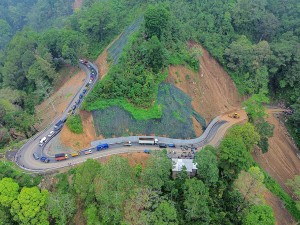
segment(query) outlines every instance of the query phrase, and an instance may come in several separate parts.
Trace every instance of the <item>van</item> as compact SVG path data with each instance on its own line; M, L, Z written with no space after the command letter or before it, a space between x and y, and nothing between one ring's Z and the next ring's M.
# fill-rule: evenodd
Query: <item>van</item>
M39 157L37 153L35 151L33 154L34 159L37 160L39 159Z

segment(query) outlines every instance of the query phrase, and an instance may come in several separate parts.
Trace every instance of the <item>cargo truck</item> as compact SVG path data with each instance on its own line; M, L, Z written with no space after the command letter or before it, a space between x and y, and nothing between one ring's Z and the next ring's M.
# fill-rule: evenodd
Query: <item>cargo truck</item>
M102 144L99 144L96 148L97 151L99 151L109 148L109 145L106 143Z
M139 138L139 144L144 145L157 145L158 143L158 139L152 138Z
M58 153L60 154L55 154L55 160L58 161L66 160L68 158L68 154L62 153Z

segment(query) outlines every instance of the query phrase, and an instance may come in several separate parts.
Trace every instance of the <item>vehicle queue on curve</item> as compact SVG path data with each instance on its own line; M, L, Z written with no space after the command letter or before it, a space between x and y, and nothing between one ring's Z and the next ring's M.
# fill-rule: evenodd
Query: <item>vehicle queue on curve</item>
M76 111L83 99L91 85L95 81L96 75L96 70L90 65L88 61L84 60L80 60L80 63L86 66L90 71L90 77L89 82L85 85L85 89L80 93L79 98L75 102L75 103L68 112L68 116L58 121L55 125L53 130L46 136L40 139L39 146L43 147L56 135L61 131L69 115L75 115ZM54 156L55 161L59 161L66 160L71 157L76 157L82 155L88 155L93 153L93 150L97 151L105 150L109 148L109 144L105 143L97 145L92 151L92 149L85 150L78 152L70 154L64 153L59 153ZM149 137L140 137L138 143L141 145L157 145L161 148L166 148L168 147L173 148L177 147L172 143L170 144L158 143L158 139ZM52 160L50 158L42 155L40 158L38 152L34 152L33 155L34 159L42 161L43 162L48 163ZM123 142L123 146L130 146L132 145L131 141ZM144 153L150 153L150 150L146 149L145 148Z

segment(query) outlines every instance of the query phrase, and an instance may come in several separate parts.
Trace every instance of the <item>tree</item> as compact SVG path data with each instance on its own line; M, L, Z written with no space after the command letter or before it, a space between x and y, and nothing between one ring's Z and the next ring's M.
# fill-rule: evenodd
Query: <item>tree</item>
M263 119L256 120L254 124L255 124L255 128L259 134L260 136L260 140L258 143L258 145L261 149L263 153L266 153L268 150L269 145L268 140L268 138L273 136L274 125L272 124L270 124L262 118Z
M183 195L184 199L183 206L184 204L186 222L189 224L209 224L210 220L209 210L208 205L209 197L207 188L205 186L202 181L194 179L190 179L185 181L184 188L184 193Z
M245 145L241 137L230 136L226 136L222 141L220 145L220 165L223 170L224 174L227 178L228 180L232 180L235 179L241 170L247 170L249 167L252 161L251 155L250 154L247 150Z
M217 158L209 149L205 147L203 150L197 152L195 156L194 162L197 163L197 176L207 185L211 185L215 184L218 180L219 172Z
M57 225L62 225L69 224L71 219L76 211L76 206L74 198L71 194L67 193L66 194L60 193L51 193L47 202L47 207L50 214L55 220Z
M170 203L166 201L162 201L156 209L151 215L151 223L149 224L160 225L174 225L179 224L177 219L177 215L176 208Z
M255 128L251 123L247 123L243 125L237 125L231 128L228 134L230 136L242 137L241 138L246 148L249 152L252 152L255 145L257 145L260 139L260 137Z
M74 178L74 188L76 192L80 197L81 199L86 201L87 203L92 201L95 198L94 181L97 175L101 172L102 168L101 164L95 160L89 159L86 161L81 165L77 168Z
M159 5L153 5L149 6L146 12L144 17L145 21L145 32L148 38L150 38L153 36L157 36L159 40L161 40L164 30L167 29L169 21L170 14L168 10L164 8L161 4L157 4Z
M299 175L295 175L294 179L289 179L286 184L290 187L292 188L294 194L299 198L300 198L300 177ZM297 207L299 211L300 209L300 201L296 201L296 207Z
M250 210L245 217L244 222L243 220L243 225L274 225L275 223L275 219L273 211L271 207L267 205L253 205Z
M22 225L32 224L33 225L47 225L49 224L48 219L48 213L45 209L45 206L48 195L48 192L45 190L40 191L37 187L33 187L31 188L23 187L17 199L12 202L11 210L10 211L13 216L13 219L17 222Z
M147 161L147 165L142 174L142 180L145 185L149 185L151 187L155 190L161 190L161 188L165 185L169 178L171 171L172 167L172 163L171 162L165 153L166 152L154 151L153 151L150 158Z
M144 61L146 65L150 67L153 71L153 72L158 73L165 64L166 59L163 46L157 37L157 36L153 35L147 42L144 42L144 46L145 50L144 55Z
M265 187L263 183L264 179L264 174L260 171L259 167L250 167L248 171L249 172L241 171L241 172L238 177L236 181L235 179L234 186L237 190L238 189L244 198L244 200L250 201L251 203L260 204L262 201L262 195L264 191L265 193Z
M80 29L83 33L84 33L89 37L98 41L102 41L104 40L109 36L114 36L116 33L118 26L118 22L116 19L116 11L112 8L112 3L106 2L95 2L90 9L88 9L84 10L79 19Z
M4 178L0 180L0 204L5 207L9 208L14 200L18 197L19 191L19 185L13 179L9 178Z
M263 105L263 103L269 103L269 98L265 95L267 94L260 92L262 93L252 95L249 99L244 102L244 106L247 108L245 109L249 117L249 120L253 122L254 121L258 119L264 118L266 116L265 109Z
M134 186L133 172L127 160L119 156L113 156L109 161L104 167L101 173L96 178L94 182L95 184L96 198L99 205L99 209L98 214L103 224L118 224L122 220L124 212L123 206L126 200L130 195ZM112 171L118 171L118 173L114 173L112 177Z
M10 37L11 39L12 34L12 30L10 26L5 20L1 19L0 20L0 49L4 47L9 41Z

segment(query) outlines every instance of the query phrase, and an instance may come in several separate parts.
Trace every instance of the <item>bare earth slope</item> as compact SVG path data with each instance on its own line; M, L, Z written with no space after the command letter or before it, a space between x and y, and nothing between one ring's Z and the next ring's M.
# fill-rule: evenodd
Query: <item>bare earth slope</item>
M171 66L169 69L169 75L167 81L174 84L174 85L182 90L192 98L192 104L195 110L209 122L216 116L224 113L230 111L240 108L242 99L239 95L236 86L224 69L219 64L203 47L197 45L197 47L201 48L202 54L200 58L200 72L194 72L183 66Z
M287 192L291 194L291 190L285 184L288 179L292 179L296 175L300 175L300 160L296 154L298 150L294 143L288 135L288 133L286 129L277 117L276 113L272 109L267 110L269 117L267 120L270 123L275 125L274 131L274 135L269 140L269 149L267 153L263 154L258 151L253 155L255 159L273 178L277 180L280 184Z

